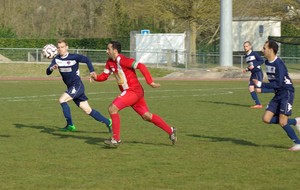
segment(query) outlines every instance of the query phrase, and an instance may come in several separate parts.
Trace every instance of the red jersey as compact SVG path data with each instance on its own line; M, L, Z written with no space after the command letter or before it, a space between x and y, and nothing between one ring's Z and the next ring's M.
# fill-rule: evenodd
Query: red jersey
M136 74L135 69L140 69L146 80L148 84L152 83L153 81L151 76L146 67L141 63L137 62L133 59L125 56L121 54L119 54L116 59L115 61L111 59L108 59L106 63L105 68L102 74L97 76L96 82L97 81L102 81L107 80L110 74L113 74L121 91L128 90L128 89L135 90L141 90L143 89L141 84L140 83Z

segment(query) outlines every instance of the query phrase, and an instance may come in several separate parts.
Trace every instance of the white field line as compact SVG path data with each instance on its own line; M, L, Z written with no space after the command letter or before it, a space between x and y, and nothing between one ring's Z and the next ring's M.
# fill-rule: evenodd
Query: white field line
M248 90L244 88L212 88L210 89L191 89L171 90L173 89L166 90L156 89L158 90L144 91L147 95L147 99L150 98L170 98L191 97L213 96L221 95L232 94L233 94L233 90ZM62 94L50 94L48 95L44 95L26 96L4 97L0 97L0 101L8 101L13 102L28 101L26 102L33 101L31 102L38 101L53 100L57 101L59 97ZM120 93L116 91L112 92L96 92L86 93L89 99L100 99L102 100L113 99ZM98 97L90 97L90 95L97 95L99 94L114 94L114 96L108 98ZM161 92L165 92L170 93L167 95L152 96L150 95L149 97L149 93L163 93ZM180 92L200 92L201 90L202 92L201 94L195 93L191 93L187 95L180 95ZM179 92L179 94L176 94L176 92Z

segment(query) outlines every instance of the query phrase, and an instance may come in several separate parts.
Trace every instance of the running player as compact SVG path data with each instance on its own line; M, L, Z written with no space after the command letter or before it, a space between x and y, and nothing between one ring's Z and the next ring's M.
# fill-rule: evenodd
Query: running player
M68 89L59 97L59 102L62 108L63 113L67 123L67 125L61 130L66 131L74 131L77 129L73 123L70 108L67 102L73 100L77 106L81 108L84 112L92 117L96 120L105 124L108 128L109 132L111 132L111 120L106 118L97 111L91 108L87 101L88 99L85 94L84 86L81 79L79 75L79 63L86 63L90 72L91 76L95 74L93 65L88 57L78 54L72 54L68 52L68 43L64 40L59 40L57 44L58 51L58 55L54 58L49 66L46 71L47 75L52 74L53 70L58 69L62 77L63 81L66 85Z
M267 60L265 61L266 67L266 72L268 76L269 83L262 82L256 79L252 79L255 85L260 88L275 89L275 95L269 103L265 112L263 116L263 121L268 124L279 124L284 130L287 134L290 139L295 143L289 150L294 151L300 151L300 141L296 134L291 125L295 125L298 132L300 128L300 118L291 119L287 118L292 115L292 106L294 98L294 89L292 81L289 76L288 71L283 61L276 55L278 50L278 46L276 42L272 41L266 41L263 48L263 54Z
M95 81L103 81L107 80L111 73L113 74L117 81L121 94L116 98L113 101L110 105L108 110L112 120L112 130L113 134L111 139L104 141L105 144L111 147L118 147L121 142L120 135L120 122L119 111L129 106L131 106L144 120L152 123L163 130L168 134L171 141L174 146L177 140L176 131L176 127L171 127L159 116L155 114L150 113L146 102L144 98L144 91L142 86L140 83L136 74L136 69L139 69L145 78L147 83L152 87L156 88L160 87L160 84L154 82L148 70L144 64L135 61L134 59L126 57L121 54L121 44L116 41L110 41L107 47L106 53L108 54L108 59L104 71L99 75L94 75L93 77Z
M263 107L259 100L259 99L255 90L255 86L252 80L252 79L256 79L259 81L263 81L263 73L261 69L261 65L262 65L264 61L260 55L252 50L251 43L248 41L244 42L245 59L248 66L242 71L245 73L250 70L251 74L249 81L249 84L248 88L251 96L255 103L255 105L250 107L253 108L261 108Z

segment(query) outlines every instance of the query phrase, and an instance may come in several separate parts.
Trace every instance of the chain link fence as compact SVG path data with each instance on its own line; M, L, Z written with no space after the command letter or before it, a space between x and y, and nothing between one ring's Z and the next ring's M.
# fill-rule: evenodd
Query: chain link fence
M157 58L156 63L147 63L147 61L142 62L150 66L160 68L160 67L164 68L166 67L176 69L176 68L189 70L190 69L204 69L221 66L219 62L220 58L219 54L214 52L204 52L198 53L194 55L190 55L183 51L176 51L171 50L167 51L147 52L147 54L151 53L151 57ZM48 59L43 57L42 53L42 49L34 48L0 48L0 63L48 63L51 61ZM69 49L69 52L72 53L82 54L90 58L93 63L100 64L104 64L107 59L106 50L77 49ZM244 62L244 57L243 52L235 52L233 56L233 67L243 68L245 67ZM280 57L288 64L300 64L300 57L289 57ZM189 57L187 56L194 57L190 60L196 60L193 62L178 62L178 57ZM129 57L130 57L136 53L129 51L124 51L121 53ZM189 60L188 58L183 60Z

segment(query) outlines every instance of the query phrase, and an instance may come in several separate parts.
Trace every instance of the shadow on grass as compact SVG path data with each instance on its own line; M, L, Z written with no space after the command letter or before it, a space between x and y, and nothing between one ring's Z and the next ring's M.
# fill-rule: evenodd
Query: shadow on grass
M241 104L235 103L224 102L218 101L212 101L198 100L200 102L210 103L224 105L229 105L243 107L251 107L248 105Z
M103 142L106 138L97 138L86 136L79 136L79 134L89 133L91 132L78 131L72 132L68 132L60 131L59 128L56 127L50 128L42 126L36 126L20 124L14 124L16 128L30 128L40 130L41 133L45 133L48 134L61 138L72 138L81 140L85 140L85 141L87 144L98 145Z
M278 148L285 149L288 147L285 147L277 145L259 145L252 142L240 139L231 138L227 137L218 137L202 135L189 134L191 135L186 135L188 136L200 138L209 139L212 141L210 142L230 142L235 144L247 146L263 147L267 147Z
M11 136L9 135L0 135L0 137L6 137L7 138Z
M171 144L171 140L170 142L169 140L170 144L158 143L145 142L133 141L126 141L126 143L133 144L137 144L150 145L154 145L158 146L156 145L169 146L174 146Z

